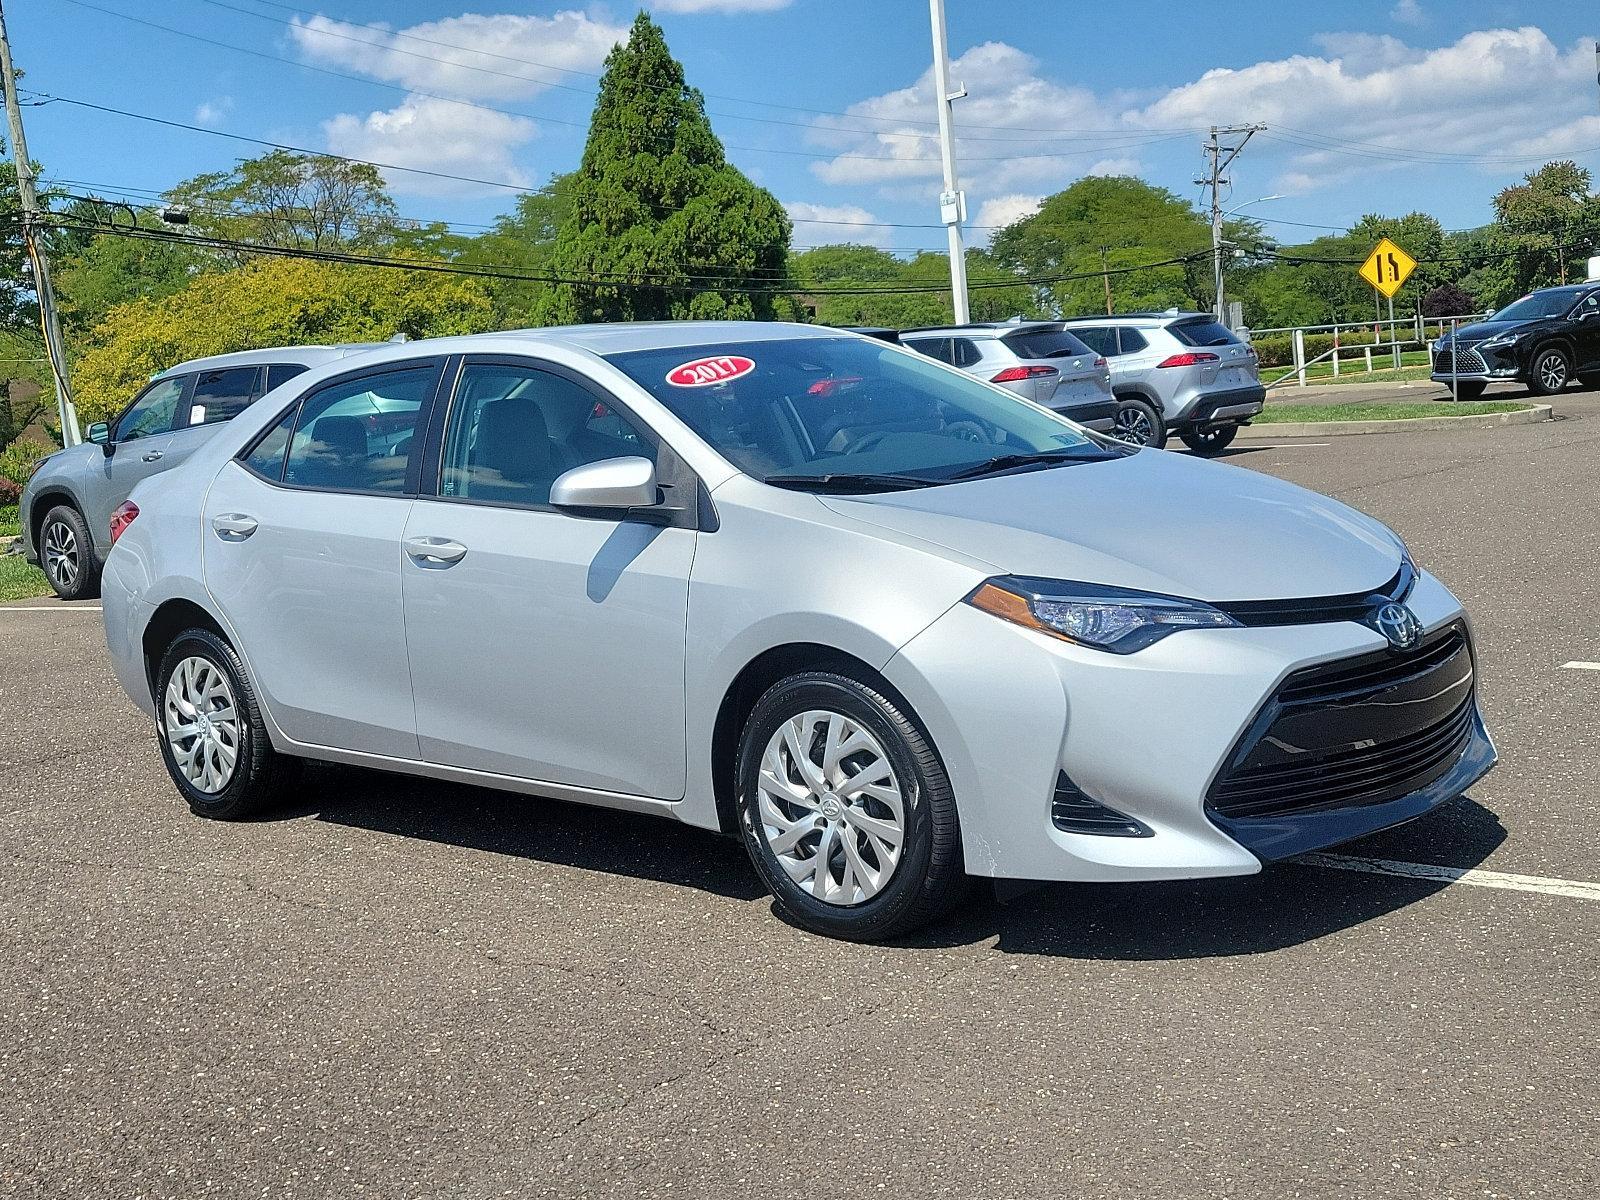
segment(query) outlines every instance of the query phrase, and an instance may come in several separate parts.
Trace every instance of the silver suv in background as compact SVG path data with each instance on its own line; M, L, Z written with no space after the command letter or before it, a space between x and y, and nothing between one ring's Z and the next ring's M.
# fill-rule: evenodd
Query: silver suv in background
M1071 319L1064 326L1108 361L1118 407L1114 433L1123 440L1156 447L1164 446L1168 433L1176 433L1193 452L1208 455L1219 453L1233 441L1239 428L1262 410L1265 396L1254 349L1209 314L1174 312Z
M1118 409L1106 360L1057 321L1027 321L943 326L902 331L901 344L1014 392L1093 430L1111 431Z
M23 547L27 561L40 565L54 591L65 600L86 599L98 594L101 567L111 546L110 517L139 481L180 464L224 424L266 393L318 364L373 348L369 345L307 346L230 353L185 362L154 377L112 421L89 425L86 442L43 459L27 483L19 500Z

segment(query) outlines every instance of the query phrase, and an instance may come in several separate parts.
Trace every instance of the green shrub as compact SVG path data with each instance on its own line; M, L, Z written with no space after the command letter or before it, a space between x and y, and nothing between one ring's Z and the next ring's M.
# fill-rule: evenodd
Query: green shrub
M1292 335L1275 335L1251 340L1263 367L1288 367L1294 364ZM1341 330L1339 337L1342 358L1346 349L1359 351L1361 347L1376 344L1371 329ZM1306 361L1333 349L1333 337L1331 333L1309 333L1304 336ZM1404 337L1407 331L1401 330Z
M19 486L24 485L32 473L33 465L48 452L44 447L30 441L19 439L0 449L0 476L13 481Z

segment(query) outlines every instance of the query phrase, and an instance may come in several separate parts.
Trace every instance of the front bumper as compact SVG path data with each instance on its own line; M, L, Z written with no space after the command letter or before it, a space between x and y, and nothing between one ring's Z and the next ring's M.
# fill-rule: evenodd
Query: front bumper
M36 566L41 565L39 552L34 540L33 531L34 522L31 518L34 488L32 479L24 487L19 497L19 515L21 519L21 542L25 561Z
M1448 345L1434 347L1430 354L1431 371L1430 378L1436 382L1448 384L1454 380L1492 382L1519 379L1522 370L1516 343L1487 348L1481 343L1462 342L1458 350Z
M1356 837L1409 819L1462 792L1491 766L1495 754L1473 707L1473 737L1457 764L1427 785L1388 803L1283 814L1244 827L1221 820L1208 801L1215 783L1286 678L1305 668L1385 650L1383 637L1356 622L1183 631L1131 656L1111 655L1024 630L960 603L891 659L884 673L924 720L949 773L958 799L967 870L974 875L1033 880L1132 881L1236 875L1259 872L1262 862ZM1051 811L1064 778L1083 795L1142 826L1144 836L1107 836L1058 828ZM1462 620L1459 604L1437 580L1421 573L1407 603L1430 633Z

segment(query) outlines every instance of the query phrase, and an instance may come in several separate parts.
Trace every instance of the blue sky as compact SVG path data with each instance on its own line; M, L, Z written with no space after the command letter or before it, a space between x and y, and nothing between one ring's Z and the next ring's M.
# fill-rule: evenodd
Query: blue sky
M1590 0L1355 0L1326 4L1270 2L1080 4L1057 0L947 0L955 77L970 93L957 107L962 175L976 240L1085 173L1130 173L1193 197L1203 129L1212 123L1266 122L1233 171L1233 204L1280 194L1247 210L1285 241L1308 237L1369 212L1433 211L1451 228L1487 221L1492 193L1547 157L1574 157L1600 174L1600 95L1593 58L1600 8ZM636 6L529 0L222 0L20 0L6 13L25 88L216 130L431 171L389 173L402 213L474 227L512 206L516 191L576 165L602 58ZM924 0L657 0L648 4L707 104L732 160L792 209L798 246L854 239L897 249L943 246L935 212L939 182ZM140 196L264 148L52 102L26 111L31 151L52 178Z

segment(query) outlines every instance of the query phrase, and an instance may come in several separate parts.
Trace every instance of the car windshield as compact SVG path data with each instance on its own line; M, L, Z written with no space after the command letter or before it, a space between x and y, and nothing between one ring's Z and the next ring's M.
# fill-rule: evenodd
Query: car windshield
M1495 321L1525 321L1562 316L1572 307L1576 297L1573 292L1559 291L1534 292L1523 297L1496 313L1489 319Z
M785 486L823 486L853 481L861 491L935 484L995 471L1116 458L1129 449L1093 437L1077 426L1006 391L938 365L918 354L862 338L794 338L624 352L607 357L745 474Z

